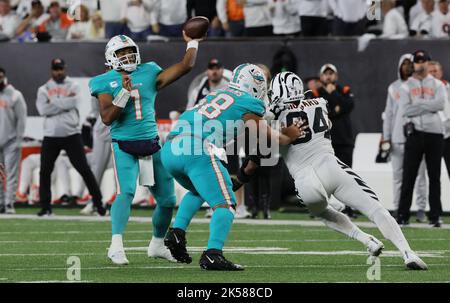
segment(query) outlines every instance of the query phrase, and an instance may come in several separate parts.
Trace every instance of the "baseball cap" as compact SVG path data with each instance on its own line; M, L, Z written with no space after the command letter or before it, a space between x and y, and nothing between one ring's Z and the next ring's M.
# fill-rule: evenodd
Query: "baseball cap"
M426 62L431 60L431 58L427 52L423 50L419 50L413 53L413 62L416 63L421 63Z
M214 58L210 60L208 64L208 69L212 69L217 67L218 68L222 68L223 66L221 62L217 59Z
M52 1L49 5L49 7L58 6L59 8L60 5L58 1Z
M54 70L59 69L63 69L65 68L65 64L64 60L63 60L59 58L56 58L52 60L51 65L51 69Z
M331 70L335 73L337 73L337 69L335 65L329 63L324 65L323 65L320 70L320 74L322 74L326 72L327 70Z
M39 5L42 6L42 2L39 0L32 0L31 2L31 6Z

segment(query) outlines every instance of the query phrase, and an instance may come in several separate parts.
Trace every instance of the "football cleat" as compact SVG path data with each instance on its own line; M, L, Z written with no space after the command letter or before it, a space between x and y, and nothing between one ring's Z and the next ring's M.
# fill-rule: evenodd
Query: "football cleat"
M155 238L152 238L148 247L147 252L148 257L152 258L156 258L165 259L171 262L175 262L176 263L177 261L172 255L170 251L164 244L164 243L163 239L159 240L155 240Z
M128 259L126 257L125 252L123 249L119 249L114 251L110 248L108 251L108 257L114 264L119 265L128 265L129 263Z
M223 255L221 250L213 249L208 250L204 251L200 259L199 264L201 268L206 270L227 271L240 271L244 270L243 265L235 264L227 260Z
M104 216L108 213L107 212L106 208L102 207L104 206L100 204L101 205L98 205L93 207L95 212L100 216Z
M164 241L165 246L170 250L171 254L178 262L183 263L190 264L192 261L192 259L188 253L186 248L187 242L185 236L185 231L181 229L177 228L169 228L169 229L165 238Z
M428 267L425 262L420 259L413 251L405 251L404 254L404 261L407 268L413 270L426 270L429 268Z
M370 237L369 243L367 245L367 250L371 256L377 257L381 254L383 249L384 249L384 244L380 241L377 239L373 237Z

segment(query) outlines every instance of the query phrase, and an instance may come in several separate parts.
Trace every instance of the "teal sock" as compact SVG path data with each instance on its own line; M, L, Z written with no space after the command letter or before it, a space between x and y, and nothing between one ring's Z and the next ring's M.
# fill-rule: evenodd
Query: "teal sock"
M153 236L157 238L164 238L169 227L172 219L173 211L173 207L167 207L161 206L157 204L152 217L153 232Z
M180 204L176 215L174 225L173 223L173 228L178 228L186 231L186 230L192 219L198 211L204 202L201 197L190 192L188 192L183 198Z
M133 196L125 194L119 194L114 201L111 208L111 212L112 232L113 235L118 234L123 234L129 219L131 209L131 205L133 198Z
M224 208L216 208L213 213L210 224L210 234L208 244L208 249L215 249L222 250L231 228L233 222L234 216L232 212L228 209Z

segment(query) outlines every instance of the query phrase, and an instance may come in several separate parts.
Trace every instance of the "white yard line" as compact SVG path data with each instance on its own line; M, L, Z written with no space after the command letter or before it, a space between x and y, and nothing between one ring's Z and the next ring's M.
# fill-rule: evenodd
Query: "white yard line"
M245 239L227 240L227 243L256 243L265 242L288 243L328 243L351 242L356 242L352 239L298 239ZM0 244L26 244L24 245L33 244L76 244L83 243L81 244L92 243L109 243L112 241L108 239L106 240L0 240ZM426 242L441 241L450 241L450 238L408 238L409 241L422 241ZM151 239L135 239L133 240L124 240L124 243L148 243ZM203 242L206 240L200 239L196 239L194 240L190 240L190 242Z
M98 222L106 222L110 221L110 217L82 216L75 216L55 215L51 217L40 218L35 215L19 214L14 215L1 215L0 219L20 219L35 220L58 221L75 221ZM322 222L313 220L264 220L242 219L234 220L234 224L259 225L277 226L282 225L302 226L315 227L321 227L325 225ZM130 221L132 222L151 223L151 217L130 217ZM412 223L406 228L413 228L434 229L427 224ZM210 222L210 219L194 218L191 222L199 224L206 224ZM372 222L355 222L358 226L365 227L376 227ZM450 229L450 224L443 224L441 229Z

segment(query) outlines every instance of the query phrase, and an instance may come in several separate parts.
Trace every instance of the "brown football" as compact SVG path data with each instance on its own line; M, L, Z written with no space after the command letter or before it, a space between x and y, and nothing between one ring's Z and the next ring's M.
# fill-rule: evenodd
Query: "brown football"
M201 16L196 16L187 21L184 25L183 29L188 37L192 38L193 39L199 39L203 37L207 34L209 27L209 22L208 18Z

